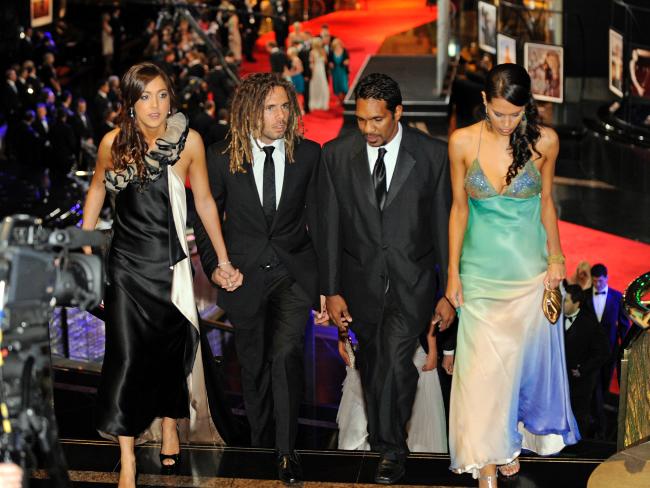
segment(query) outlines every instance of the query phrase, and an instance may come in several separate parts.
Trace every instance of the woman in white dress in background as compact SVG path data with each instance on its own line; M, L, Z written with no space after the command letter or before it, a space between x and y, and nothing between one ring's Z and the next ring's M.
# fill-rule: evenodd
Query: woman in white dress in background
M319 37L312 40L312 46L310 54L310 63L312 74L309 84L310 93L309 96L309 110L328 110L330 94L326 71L327 55L323 47L322 41Z

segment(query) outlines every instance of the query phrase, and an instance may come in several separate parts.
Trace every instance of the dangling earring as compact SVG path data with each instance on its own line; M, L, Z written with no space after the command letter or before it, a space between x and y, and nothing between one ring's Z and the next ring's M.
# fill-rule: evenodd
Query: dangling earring
M487 106L485 106L485 115L484 115L486 126L490 129L492 128L491 121L488 114Z
M525 134L527 126L527 120L525 112L519 124L519 129L520 133Z
M129 110L129 117L134 118L134 110L132 106Z
M172 112L171 107L168 112L168 115L172 115Z

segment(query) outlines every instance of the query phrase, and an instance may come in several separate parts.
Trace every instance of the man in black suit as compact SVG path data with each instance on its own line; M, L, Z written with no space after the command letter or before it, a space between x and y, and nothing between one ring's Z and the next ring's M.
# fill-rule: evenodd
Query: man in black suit
M95 128L99 128L105 119L107 111L114 109L108 97L110 90L109 80L105 79L100 82L93 103L93 115L92 122ZM98 138L98 142L100 142L101 138Z
M271 73L257 73L243 80L234 95L231 111L231 135L228 141L211 146L207 152L208 172L212 192L222 217L227 215L222 224L225 241L232 264L244 274L243 285L234 292L218 292L218 304L226 311L235 331L235 344L242 371L242 389L251 431L251 442L254 447L275 447L278 454L278 476L284 482L290 484L301 482L301 465L294 448L298 424L298 412L302 396L304 334L312 307L321 309L318 292L317 260L313 242L316 218L315 207L315 177L320 154L319 144L299 137L300 110L292 84ZM195 224L196 240L204 270L216 283L220 264L199 220ZM319 313L316 320L323 322L328 317Z
M614 374L618 374L620 361L619 354L621 344L630 328L630 323L625 315L621 292L608 286L608 271L605 265L598 263L591 268L592 286L587 292L588 296L586 304L594 313L598 322L608 337L610 356L601 369L600 381L596 391L594 406L600 427L598 435L605 438L614 432L615 428L612 421L608 423L603 406L606 402L616 407L618 403L617 396L610 394L609 389Z
M273 20L272 20L276 43L282 50L286 49L286 41L289 34L289 4L288 0L272 0L271 4L273 11Z
M324 145L318 179L319 251L321 283L321 293L327 296L327 312L339 328L351 326L359 342L358 362L367 408L369 442L372 449L380 452L381 456L375 479L378 483L391 484L402 477L407 454L406 429L415 396L418 374L412 360L421 333L428 327L446 329L455 317L454 309L444 297L436 301L436 290L445 290L448 253L448 218L450 206L450 186L446 145L400 123L402 112L401 92L396 82L384 74L370 74L359 82L356 91L356 116L359 130Z
M256 61L253 55L254 48L259 34L259 23L261 0L254 3L250 0L244 0L238 10L238 16L242 25L242 47L243 53L247 61L252 62Z
M608 286L608 272L606 266L602 264L596 264L591 268L592 288L588 290L589 298L585 303L594 313L598 322L603 329L609 341L610 355L609 361L603 366L601 378L603 391L608 392L613 373L618 363L619 346L623 341L630 327L630 323L624 312L624 307L622 301L622 293Z
M586 439L590 434L590 424L589 420L590 404L600 376L600 369L607 361L609 357L609 343L604 330L598 323L593 311L588 307L584 306L586 295L579 285L566 285L563 310L565 334L565 346L567 370L569 381L571 403L582 437Z
M290 69L291 64L287 56L283 50L278 47L277 43L273 41L269 41L267 44L267 51L269 52L270 58L271 72L283 76L286 70Z

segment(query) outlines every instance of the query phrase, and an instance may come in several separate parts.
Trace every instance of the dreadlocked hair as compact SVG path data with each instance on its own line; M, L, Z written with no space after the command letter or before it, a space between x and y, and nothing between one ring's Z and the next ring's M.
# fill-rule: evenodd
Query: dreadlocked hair
M172 83L166 73L160 68L152 63L145 62L132 66L124 75L121 81L121 90L123 102L123 107L116 122L120 130L116 136L111 149L111 154L114 171L119 172L124 171L128 165L135 165L137 177L144 178L146 171L144 157L149 148L144 136L137 124L134 111L134 105L139 100L148 84L157 77L161 77L167 88L169 95L171 113L175 112L176 101Z
M514 160L509 167L506 176L506 185L510 184L512 180L525 165L532 156L533 152L538 156L542 156L535 147L541 136L540 128L541 124L537 107L531 93L531 82L529 74L522 66L510 63L504 63L496 66L488 73L485 90L488 102L494 98L502 98L514 105L524 108L524 116L516 129L511 133L510 138L509 150Z
M266 96L276 87L284 88L289 100L289 114L285 136L285 144L286 158L289 163L293 163L295 145L301 140L303 132L302 119L300 108L293 84L274 73L255 73L245 78L237 88L231 103L229 144L224 152L228 152L230 157L230 170L233 174L238 172L245 173L244 162L253 160L251 137L258 139L262 136Z

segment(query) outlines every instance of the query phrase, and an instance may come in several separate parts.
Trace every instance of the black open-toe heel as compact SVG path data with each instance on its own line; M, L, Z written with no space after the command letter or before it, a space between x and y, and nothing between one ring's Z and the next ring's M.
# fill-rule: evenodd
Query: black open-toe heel
M179 453L173 454L168 454L170 455L160 453L159 455L161 466L161 474L174 474L177 472L180 460L180 450ZM167 464L163 461L170 460L174 461L173 464Z

